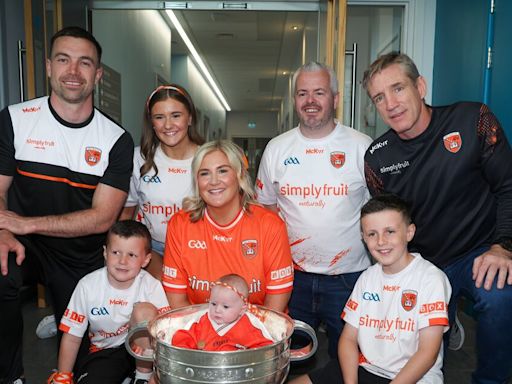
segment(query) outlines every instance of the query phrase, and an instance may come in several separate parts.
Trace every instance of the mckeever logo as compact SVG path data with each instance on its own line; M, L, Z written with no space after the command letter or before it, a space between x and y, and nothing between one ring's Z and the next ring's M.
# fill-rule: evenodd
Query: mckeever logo
M216 241L227 243L230 243L232 241L232 237L228 237L220 235L213 235L213 240Z
M174 167L169 167L168 169L168 173L179 174L185 174L187 173L187 169L185 169Z
M310 148L309 148L305 150L306 155L311 155L322 154L324 153L324 149Z
M40 110L42 108L40 107L30 107L26 108L22 108L22 111L25 113L36 112Z
M407 168L410 164L407 160L405 161L393 164L389 166L383 167L380 168L380 172L381 174L386 173L396 174L397 173L401 173L401 170Z
M283 161L285 166L293 164L297 165L300 164L299 160L295 157L290 157Z
M379 149L385 146L387 146L388 142L388 140L385 140L385 141L374 144L369 151L372 155L373 154L375 150Z

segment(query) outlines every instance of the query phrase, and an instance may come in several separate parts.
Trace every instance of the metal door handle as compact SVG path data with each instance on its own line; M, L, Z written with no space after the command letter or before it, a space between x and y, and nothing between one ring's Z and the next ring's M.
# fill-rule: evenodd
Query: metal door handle
M26 51L26 50L23 46L23 42L19 39L17 43L18 49L18 62L19 76L20 94L20 98L21 102L25 101L24 98L24 82L23 61L23 55Z
M354 128L355 116L355 102L356 82L356 78L357 56L357 43L353 43L353 47L352 50L346 50L344 55L349 55L353 56L352 63L352 69L351 98L351 110L350 123L350 127Z

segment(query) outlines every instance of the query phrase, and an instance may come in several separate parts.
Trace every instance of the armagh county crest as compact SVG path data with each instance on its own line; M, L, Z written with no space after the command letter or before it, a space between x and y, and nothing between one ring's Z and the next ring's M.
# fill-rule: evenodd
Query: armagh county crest
M459 132L453 132L444 136L443 139L444 145L447 150L452 153L457 153L460 149L462 145L462 140Z
M344 165L345 161L345 152L335 151L330 153L330 161L333 166L338 169L342 167Z
M100 161L101 157L101 151L99 148L93 147L86 147L85 152L85 160L88 165L93 166L94 166Z
M241 242L242 248L242 252L245 257L249 259L250 259L254 258L257 254L257 250L258 246L257 240L245 240Z
M411 290L406 290L402 291L401 303L403 308L407 311L411 311L415 306L417 301L417 291Z

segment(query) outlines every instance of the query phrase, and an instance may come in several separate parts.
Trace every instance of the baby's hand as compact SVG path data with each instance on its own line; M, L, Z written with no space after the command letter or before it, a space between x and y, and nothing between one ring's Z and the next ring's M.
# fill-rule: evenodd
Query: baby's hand
M73 379L73 373L71 372L62 372L56 371L51 374L47 381L47 384L74 384Z

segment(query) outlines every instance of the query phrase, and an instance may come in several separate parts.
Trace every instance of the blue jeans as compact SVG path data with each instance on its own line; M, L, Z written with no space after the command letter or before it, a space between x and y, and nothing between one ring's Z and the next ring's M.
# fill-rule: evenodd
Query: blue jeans
M337 347L343 324L340 316L357 280L362 272L349 273L338 275L324 275L295 271L293 290L289 304L289 314L294 319L300 320L305 322L315 329L323 322L327 328L328 342L329 344L328 349L329 355L333 358L337 358Z
M473 262L476 257L487 251L488 247L475 249L464 257L444 268L446 274L452 286L452 296L449 307L450 325L454 321L457 299L462 295L474 301L474 309L478 317L476 333L477 368L472 375L472 384L490 384L507 383L512 376L512 332L511 328L512 318L512 286L507 285L502 289L496 289L496 278L491 290L487 291L483 288L476 288L472 275Z
M151 245L152 250L158 253L162 256L164 252L164 243L153 239L152 238Z

